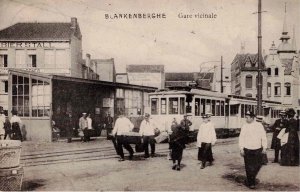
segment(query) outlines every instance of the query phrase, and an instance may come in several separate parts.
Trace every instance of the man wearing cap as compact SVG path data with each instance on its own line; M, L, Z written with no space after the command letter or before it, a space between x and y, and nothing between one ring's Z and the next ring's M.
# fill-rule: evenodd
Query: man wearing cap
M110 113L109 111L106 117L105 116L104 124L107 134L107 139L109 139L109 135L111 134L113 127L113 116L112 118Z
M273 131L273 133L271 145L271 149L274 149L275 153L275 157L273 163L278 163L279 158L279 154L281 147L281 143L280 139L277 138L278 135L282 129L287 127L287 124L286 115L285 111L280 111L279 116L280 114L280 119L277 119L271 128Z
M190 129L190 125L191 127L192 123L188 118L187 120L187 116L185 113L184 117L185 118L181 120L180 124L184 131L188 132Z
M114 128L112 131L112 135L117 138L117 152L120 157L119 161L123 161L125 160L124 156L123 147L128 151L130 155L129 157L130 161L133 157L133 154L134 152L131 146L125 141L124 134L125 133L132 131L132 130L134 126L129 119L124 116L122 111L119 111L119 116L115 123Z
M87 142L88 140L88 124L87 117L87 113L82 113L82 117L79 120L79 128L82 133L83 131L83 137L80 139L84 142Z
M200 125L197 137L198 154L198 160L202 161L201 162L201 169L204 169L207 161L208 161L211 166L213 161L212 149L212 145L214 145L216 141L216 134L214 126L210 121L211 114L209 113L205 114L202 114L203 121L204 122Z
M255 116L253 112L252 112L247 111L245 115L246 119L246 123L242 126L239 138L239 143L240 153L242 157L244 157L245 166L247 179L247 186L251 189L255 189L255 180L258 173L262 165L262 154L266 154L267 143L267 139L265 130L261 123L254 121Z
M146 113L145 116L145 117L140 126L139 134L140 132L140 134L143 138L145 153L144 157L147 158L149 158L149 145L150 143L151 151L151 157L154 157L155 155L155 141L154 139L156 126L152 120L150 120L150 114Z

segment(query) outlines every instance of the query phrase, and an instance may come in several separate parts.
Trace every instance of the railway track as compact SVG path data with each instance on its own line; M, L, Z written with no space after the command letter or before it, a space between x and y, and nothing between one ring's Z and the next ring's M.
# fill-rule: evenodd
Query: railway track
M21 157L21 164L25 167L39 166L55 164L64 163L69 163L82 161L86 161L101 160L119 158L113 146L109 146L107 147L102 147L83 149L67 150L63 151L45 152L35 153L23 155ZM160 145L156 151L157 156L166 156L169 151L167 144L163 145L159 144ZM219 142L215 145L223 145L232 144L237 141L230 141L226 141ZM187 146L186 150L192 150L197 148L193 142L192 144ZM142 157L144 153L135 153L134 157Z

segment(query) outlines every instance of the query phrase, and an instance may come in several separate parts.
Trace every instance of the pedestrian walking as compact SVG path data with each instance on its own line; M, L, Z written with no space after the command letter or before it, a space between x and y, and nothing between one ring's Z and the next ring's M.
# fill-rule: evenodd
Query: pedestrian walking
M151 151L151 157L154 157L155 155L155 138L154 140L155 133L155 129L157 128L155 124L150 118L150 114L146 113L145 116L145 117L140 126L140 128L139 132L143 139L144 145L145 154L144 156L145 158L149 158L149 145L150 143Z
M67 112L66 115L65 119L64 120L64 126L66 131L67 143L71 143L72 142L73 132L74 128L75 130L75 126L73 121L72 114L71 112Z
M8 116L5 116L4 129L5 130L4 141L7 137L7 135L9 139L12 139L11 134L12 130L11 129L11 124L9 119Z
M205 113L207 114L202 114L203 123L200 125L197 137L198 155L198 160L202 161L201 162L201 169L204 169L206 165L207 160L208 161L210 166L211 166L214 160L212 153L212 145L214 145L216 141L216 134L214 126L210 121L211 113Z
M23 139L21 131L22 122L20 118L17 114L17 111L13 110L11 111L12 115L11 120L10 119L12 130L12 139L14 140L18 140L23 141Z
M125 160L124 156L123 147L129 152L129 159L132 160L134 152L132 148L125 139L124 134L129 132L132 131L132 130L134 126L130 120L124 116L123 112L121 110L119 113L119 116L115 123L114 128L112 131L112 134L115 138L116 136L117 144L117 153L120 157L119 161L123 161Z
M273 125L272 125L271 129L273 130L273 134L271 144L271 149L274 149L274 159L273 163L278 163L279 161L279 155L281 147L281 142L279 138L277 138L278 135L282 129L287 127L287 124L286 115L285 111L280 111L279 116L280 114L280 119L277 119Z
M187 141L187 134L183 127L179 126L173 126L172 133L170 136L170 140L171 156L173 163L172 169L175 170L180 171L181 167L180 167L182 159L183 151L186 148L185 145ZM176 162L177 160L177 164Z
M247 179L246 184L250 189L255 189L256 182L255 184L256 177L262 165L262 154L266 154L267 143L267 139L265 130L261 123L254 121L255 116L253 112L251 112L247 111L245 115L246 119L246 123L242 126L239 138L239 143L240 153L243 158L244 156L244 160L245 166Z
M1 106L0 113L0 140L4 139L5 131L4 127L5 119L5 115L3 110Z
M113 116L112 118L110 113L109 111L106 117L105 116L104 125L106 130L107 136L107 140L111 138L109 137L113 129Z
M87 135L88 137L88 128L87 113L82 113L82 117L79 120L79 134L81 137L81 141L83 142L87 142L88 140Z
M286 111L287 117L287 125L286 129L282 129L280 133L278 135L281 139L281 158L280 165L285 166L298 166L299 164L299 141L298 132L297 121L298 120L294 119L295 113L294 109L291 108Z

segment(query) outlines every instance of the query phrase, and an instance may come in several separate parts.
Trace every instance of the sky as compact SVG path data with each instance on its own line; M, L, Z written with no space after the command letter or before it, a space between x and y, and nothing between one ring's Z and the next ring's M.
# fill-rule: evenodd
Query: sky
M133 64L164 64L166 72L197 72L201 69L210 69L213 65L220 66L220 57L223 55L224 67L228 69L235 56L241 49L241 43L245 42L245 53L257 53L257 14L258 0L129 0L22 0L0 0L0 30L19 22L70 22L70 17L76 17L79 23L82 35L83 58L87 52L91 55L92 59L101 59L114 58L117 73L125 72L126 65ZM278 47L283 26L285 7L285 1L287 6L287 28L290 36L293 37L293 25L295 29L296 40L300 43L300 0L262 0L262 46L267 54L273 40ZM124 14L133 13L147 13L166 14L166 19L105 19L105 14L113 15L120 13ZM198 13L213 14L217 15L215 19L204 18L200 19L193 16ZM193 18L180 18L179 15L189 15Z

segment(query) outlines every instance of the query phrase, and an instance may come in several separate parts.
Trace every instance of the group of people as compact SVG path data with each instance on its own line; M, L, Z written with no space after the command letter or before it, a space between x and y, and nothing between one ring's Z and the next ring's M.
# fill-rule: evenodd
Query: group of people
M8 139L13 140L18 140L23 141L23 138L21 130L22 122L20 118L17 114L17 111L13 110L11 111L12 115L11 119L9 120L8 116L5 115L3 109L1 109L0 112L0 140L4 140Z

